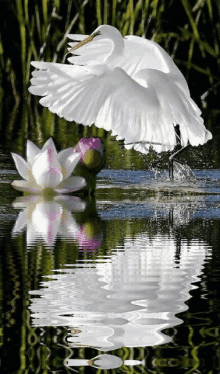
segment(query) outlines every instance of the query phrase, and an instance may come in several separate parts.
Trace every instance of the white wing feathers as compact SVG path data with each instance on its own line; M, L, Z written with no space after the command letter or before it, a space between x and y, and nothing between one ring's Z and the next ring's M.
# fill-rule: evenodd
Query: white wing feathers
M177 142L174 127L175 123L180 125L181 137L184 146L189 141L194 145L202 144L205 140L206 131L201 118L197 119L197 115L191 103L181 90L162 72L159 80L160 90L155 85L154 73L150 70L142 70L142 77L139 72L135 81L119 67L114 68L104 65L81 66L42 62L32 62L33 66L38 69L34 71L29 91L36 95L45 96L39 101L42 105L47 107L53 112L69 121L75 121L89 126L93 124L106 130L111 130L113 135L117 135L119 139L125 139L126 148L132 147L144 153L148 152L150 145L158 152L172 150ZM140 79L145 79L145 87L138 83Z
M131 35L128 35L123 38L124 44L124 51L118 59L114 61L114 65L122 68L126 73L132 77L141 69L156 69L170 75L170 77L184 92L190 96L188 85L184 77L171 58L160 45L153 41ZM84 45L77 50L76 54L69 58L67 60L73 64L82 65L104 63L109 61L106 61L112 50L113 45L110 39L102 39ZM68 37L73 40L81 40L84 38L77 38L77 35L73 34L74 35L69 34ZM78 43L68 43L72 48Z
M34 72L34 76L31 80L32 86L28 89L32 94L44 96L40 101L41 105L48 107L53 112L70 121L75 121L89 126L94 123L100 107L106 98L106 94L107 88L99 83L99 76L94 76L92 69L88 69L84 67L73 66L54 63L35 62L31 64L39 69L48 69L46 70L39 70ZM102 71L100 66L100 77ZM94 77L95 79L95 86L94 83Z

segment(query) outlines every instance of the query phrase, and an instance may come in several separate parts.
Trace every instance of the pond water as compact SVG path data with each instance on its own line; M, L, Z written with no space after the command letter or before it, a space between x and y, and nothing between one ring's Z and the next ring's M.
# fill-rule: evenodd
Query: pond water
M117 170L105 169L98 175L96 197L85 199L79 196L57 196L51 201L46 201L39 196L22 196L11 188L10 184L16 173L3 153L1 169L0 193L1 197L0 214L1 226L0 230L1 336L2 354L1 365L4 373L101 373L220 373L220 341L219 326L220 292L219 284L220 278L220 170L193 170L195 176L188 181L169 181L167 171L156 172L143 170Z

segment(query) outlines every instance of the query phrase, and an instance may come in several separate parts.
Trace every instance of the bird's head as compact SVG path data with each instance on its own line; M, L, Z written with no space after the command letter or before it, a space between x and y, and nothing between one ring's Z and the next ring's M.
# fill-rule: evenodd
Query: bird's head
M101 25L90 35L81 41L70 50L68 51L71 52L72 52L76 50L86 44L94 40L108 39L113 40L119 36L121 37L121 35L119 31L114 27L109 25Z

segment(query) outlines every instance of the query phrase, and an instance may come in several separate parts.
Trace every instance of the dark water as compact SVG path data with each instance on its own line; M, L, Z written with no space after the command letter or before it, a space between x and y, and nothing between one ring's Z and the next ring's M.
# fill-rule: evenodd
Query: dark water
M22 197L9 186L15 175L6 156L2 155L1 180L0 230L1 336L2 355L1 362L1 372L8 373L101 373L220 373L220 339L219 328L220 294L220 256L219 252L220 232L220 174L218 170L194 170L195 178L189 181L169 181L167 172L104 170L98 176L96 198L85 199L75 196L62 196L48 202L39 197Z

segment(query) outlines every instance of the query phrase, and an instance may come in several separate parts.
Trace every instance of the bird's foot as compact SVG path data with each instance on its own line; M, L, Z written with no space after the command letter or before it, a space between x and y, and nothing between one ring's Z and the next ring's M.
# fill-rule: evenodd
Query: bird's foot
M170 156L169 159L168 163L169 169L169 176L170 180L173 180L174 179L174 158L185 150L188 146L189 145L187 145L183 147ZM180 164L183 164L179 161L175 161L176 162Z

